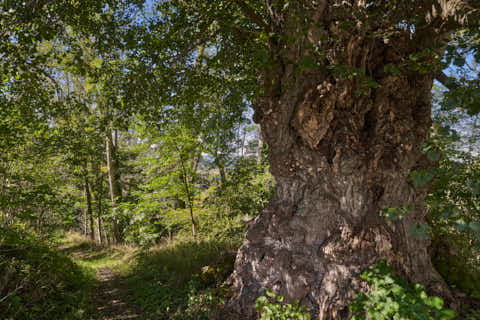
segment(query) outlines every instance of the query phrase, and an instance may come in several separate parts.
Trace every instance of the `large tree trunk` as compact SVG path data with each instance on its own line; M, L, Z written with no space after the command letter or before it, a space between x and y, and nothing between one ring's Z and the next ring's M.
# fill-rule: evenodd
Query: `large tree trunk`
M245 319L254 318L254 301L269 288L286 297L287 301L298 300L308 307L313 319L349 319L348 307L357 291L365 289L359 278L360 272L385 258L402 275L412 281L423 283L430 292L449 298L450 294L443 280L434 269L427 252L428 242L413 236L412 227L424 223L426 188L414 188L410 176L412 171L431 166L420 150L431 125L430 113L433 76L428 73L420 74L407 65L396 75L385 71L385 67L400 64L403 58L420 50L407 31L397 30L388 41L371 37L355 29L345 34L332 23L317 21L321 28L311 30L295 44L282 45L282 39L272 42L273 64L263 77L264 95L255 104L255 120L260 123L269 151L270 169L277 181L276 195L270 205L249 226L244 243L237 255L234 276L236 291L230 304ZM321 42L322 32L337 36L335 45L331 44L315 69L299 70L294 64L308 54L309 43ZM378 214L382 208L399 207L409 204L414 208L404 219L391 222ZM376 82L376 86L364 86L361 77L339 76L333 64L359 69ZM291 31L286 20L281 31ZM336 16L333 11L325 16Z

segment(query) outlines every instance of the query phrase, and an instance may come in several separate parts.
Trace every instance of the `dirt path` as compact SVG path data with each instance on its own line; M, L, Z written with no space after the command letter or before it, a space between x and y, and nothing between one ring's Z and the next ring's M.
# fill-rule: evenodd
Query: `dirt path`
M116 248L106 247L98 245L76 234L71 234L58 245L59 250L69 256L79 265L86 269L94 272L97 282L91 293L91 307L88 315L86 319L91 320L122 320L126 319L147 320L143 312L135 305L132 288L129 288L124 277L120 276L117 267L128 262L122 260L128 252L120 247Z
M96 320L116 320L131 319L144 320L145 318L141 316L140 310L129 304L132 293L128 292L122 285L121 280L110 268L106 267L99 269L97 275L99 282L98 288L96 288L96 296L94 301L97 312Z

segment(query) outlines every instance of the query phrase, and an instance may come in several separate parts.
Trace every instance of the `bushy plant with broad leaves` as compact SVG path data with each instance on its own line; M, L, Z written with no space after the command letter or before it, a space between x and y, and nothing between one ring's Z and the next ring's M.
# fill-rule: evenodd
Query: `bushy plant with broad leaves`
M389 319L402 320L444 320L453 319L457 316L454 311L444 308L444 302L440 297L432 296L428 296L423 285L408 282L402 278L392 274L392 268L383 260L378 262L374 268L365 270L360 277L370 286L370 290L367 294L363 293L359 293L354 301L350 306L350 310L353 316L350 320L385 320Z
M436 268L449 285L454 286L472 297L480 298L480 273L480 183L480 158L476 155L451 149L447 147L443 147L444 158L440 159L435 179L432 186L432 190L426 200L429 209L427 219L432 231L432 240L430 248L430 255Z
M205 204L215 207L229 216L241 215L256 216L262 208L266 206L273 194L275 183L273 178L264 163L258 163L256 159L248 158L239 160L229 172L229 179L223 185L215 186L214 192L209 192L209 196L205 200Z
M284 297L275 293L275 292L271 290L266 290L266 296L262 296L257 299L255 306L255 310L260 313L260 320L311 320L310 315L306 311L305 307L299 305L298 300L292 304L284 303Z
M208 288L204 290L199 290L194 284L190 284L190 290L188 293L188 301L186 306L184 310L178 311L174 314L173 318L180 320L200 320L219 319L220 317L219 313L220 307L224 302L224 299L215 292L215 290Z

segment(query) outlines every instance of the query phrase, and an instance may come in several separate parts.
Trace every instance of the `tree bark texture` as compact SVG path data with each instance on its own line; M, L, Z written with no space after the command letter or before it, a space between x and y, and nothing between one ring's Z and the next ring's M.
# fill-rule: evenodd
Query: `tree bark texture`
M424 199L429 188L414 188L410 176L412 171L429 167L430 163L421 152L421 146L426 139L431 125L431 90L433 82L433 72L420 73L407 64L397 73L385 72L388 66L402 65L405 57L422 50L407 30L397 29L388 39L378 38L361 28L343 32L336 21L343 12L321 5L311 9L316 26L309 29L306 36L296 35L298 40L287 45L281 37L271 42L272 64L263 75L262 82L265 92L255 103L255 120L260 123L264 140L268 144L270 169L277 182L276 195L269 205L249 226L245 240L237 255L234 274L235 293L230 306L245 319L255 319L254 301L269 288L286 297L287 302L297 300L307 307L313 319L349 319L348 307L358 291L366 289L358 275L382 258L393 265L399 274L424 285L430 293L450 298L449 289L432 265L427 250L428 242L414 236L411 227L424 222L425 210ZM316 58L317 67L299 70L297 62L307 55L313 43L325 48L324 56ZM380 209L398 207L409 204L414 208L405 218L392 222L379 215ZM361 77L340 76L335 70L339 65L354 68L376 82L375 86L363 87ZM277 32L294 36L298 29L295 21L285 17Z

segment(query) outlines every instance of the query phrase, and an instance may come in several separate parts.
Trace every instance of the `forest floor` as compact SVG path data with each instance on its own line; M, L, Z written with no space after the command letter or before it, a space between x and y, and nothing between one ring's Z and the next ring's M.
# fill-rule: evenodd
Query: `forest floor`
M135 258L136 250L125 246L117 246L109 248L97 245L76 234L71 234L61 241L60 250L72 258L75 263L87 270L94 280L90 286L91 292L91 302L90 309L87 313L88 319L95 320L112 320L135 319L142 320L147 318L139 307L135 303L134 293L128 282L128 273L129 263Z
M94 302L95 308L98 312L98 319L112 320L121 319L145 319L142 316L142 311L132 303L133 293L126 290L124 284L122 284L121 279L113 270L107 267L105 267L98 270L98 279L100 283L97 288L97 292L98 294Z
M208 240L197 242L181 240L163 244L146 250L124 246L101 246L77 234L73 233L59 240L59 249L87 273L92 280L89 291L89 304L82 319L91 320L115 320L132 319L145 320L182 319L191 320L212 319L218 311L217 305L222 303L225 290L221 285L233 268L232 254L236 249L239 243ZM206 279L202 273L202 267L215 265L216 274L208 274Z

